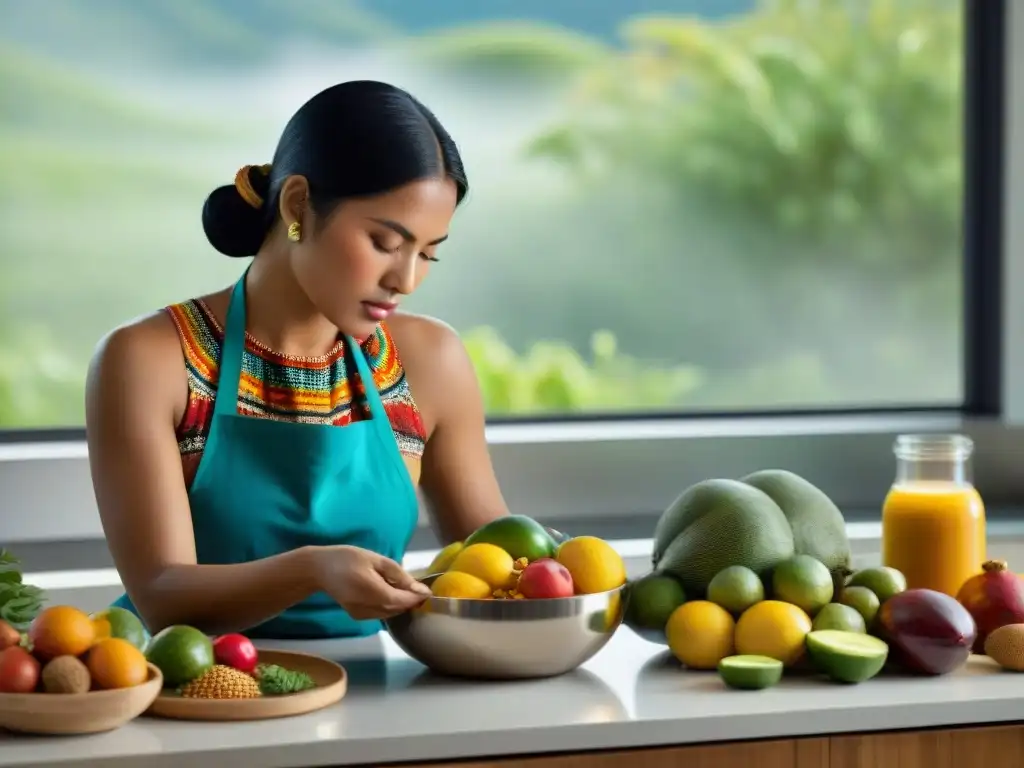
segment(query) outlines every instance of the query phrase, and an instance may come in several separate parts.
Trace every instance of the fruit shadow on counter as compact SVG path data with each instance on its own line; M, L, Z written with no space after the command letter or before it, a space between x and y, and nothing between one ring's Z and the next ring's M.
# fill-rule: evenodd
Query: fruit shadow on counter
M677 675L681 671L688 672L685 676L674 678L680 687L684 687L688 690L709 691L732 691L725 684L715 670L692 670L687 668L676 659L668 648L649 658L642 666L637 676L636 695L641 696L654 685L656 680L664 681L666 674ZM823 680L834 686L845 687L845 684L833 682L812 667L806 656L793 667L786 670L784 685L787 689L802 688L806 682L808 689L812 686L819 691ZM893 661L888 661L879 676L908 679L919 679L927 676L909 670ZM660 681L659 688L665 684Z

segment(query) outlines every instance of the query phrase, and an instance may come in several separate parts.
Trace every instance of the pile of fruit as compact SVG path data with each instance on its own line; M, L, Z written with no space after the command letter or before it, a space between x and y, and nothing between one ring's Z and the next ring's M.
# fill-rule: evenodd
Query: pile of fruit
M893 568L875 567L854 571L842 513L822 491L794 473L768 469L739 480L707 480L688 488L662 515L654 533L653 572L632 584L625 623L643 636L667 642L673 655L689 669L717 670L727 686L750 689L765 688L781 680L784 670L815 671L836 682L859 683L873 678L890 662L916 674L948 674L964 664L972 652L985 652L1003 668L1024 670L1024 583L1002 563L989 563L954 596L927 589L908 589L904 576Z
M147 636L140 622L130 612L106 611L91 616L73 606L57 605L41 610L30 623L27 632L22 633L6 622L0 622L0 692L62 694L126 688L142 684L149 679L149 670L143 649Z
M299 692L315 687L315 682L307 673L286 669L278 665L260 663L258 651L252 642L244 635L235 633L222 635L212 639L196 628L185 625L175 625L163 629L150 640L146 649L147 659L162 671L165 688L173 688L181 697L203 699L247 699L270 695L282 695Z
M482 526L463 541L448 545L435 558L428 568L429 575L439 574L430 585L433 595L440 597L466 599L548 599L603 592L621 587L626 581L625 566L621 557L607 542L592 536L569 538L554 534L533 519L523 515L508 515Z
M115 607L90 615L73 606L59 605L41 610L23 634L7 622L0 621L0 693L76 693L132 687L149 679L148 661L161 670L165 687L173 688L182 696L196 698L251 698L264 695L284 695L316 686L308 675L271 664L261 664L255 647L244 635L230 634L212 639L195 628L180 625L167 628L151 638L139 619L132 612Z

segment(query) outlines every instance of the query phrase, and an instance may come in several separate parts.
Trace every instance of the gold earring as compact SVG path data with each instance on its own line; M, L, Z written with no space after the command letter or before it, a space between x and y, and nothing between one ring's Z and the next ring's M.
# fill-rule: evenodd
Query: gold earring
M301 227L298 221L294 221L288 226L287 233L288 239L293 242L299 242L301 239Z

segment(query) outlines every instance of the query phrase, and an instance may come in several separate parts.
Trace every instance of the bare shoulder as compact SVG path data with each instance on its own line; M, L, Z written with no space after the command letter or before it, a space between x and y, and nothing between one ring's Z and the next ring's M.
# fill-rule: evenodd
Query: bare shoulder
M104 336L97 345L90 363L87 379L87 401L115 398L127 406L137 399L146 399L154 412L169 409L170 413L180 416L188 386L179 337L173 321L166 311L159 310L135 319L115 328Z
M463 344L456 330L441 320L424 315L409 313L396 313L387 323L387 328L398 347L404 364L415 359L417 367L425 363L431 362L433 367L445 367L444 364L454 362L449 358L468 359Z
M95 349L92 360L92 369L117 373L142 365L154 365L166 370L166 363L181 355L177 332L173 321L166 311L160 310L135 319L113 329L102 338ZM169 353L174 352L173 358Z
M471 360L461 339L454 328L440 320L424 315L409 313L397 313L387 321L387 329L395 344L409 383L410 390L419 407L429 431L443 418L446 405L478 397L476 376Z

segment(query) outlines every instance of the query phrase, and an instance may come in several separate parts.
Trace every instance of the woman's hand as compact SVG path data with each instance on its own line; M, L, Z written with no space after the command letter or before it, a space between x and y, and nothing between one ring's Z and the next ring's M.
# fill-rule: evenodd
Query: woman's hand
M313 573L319 588L330 596L356 620L382 619L402 613L422 604L431 593L428 587L415 579L396 562L371 551L353 546L340 546L318 548L313 551Z

